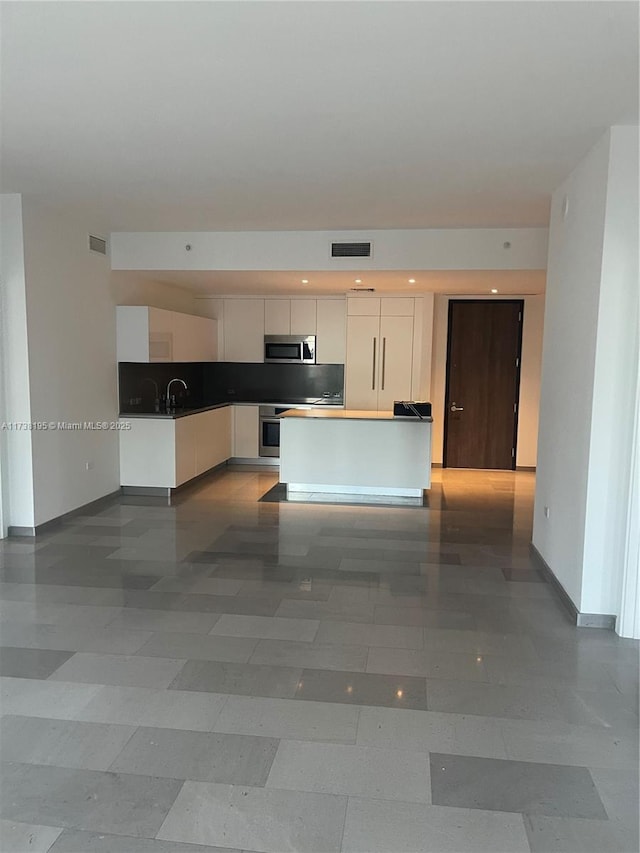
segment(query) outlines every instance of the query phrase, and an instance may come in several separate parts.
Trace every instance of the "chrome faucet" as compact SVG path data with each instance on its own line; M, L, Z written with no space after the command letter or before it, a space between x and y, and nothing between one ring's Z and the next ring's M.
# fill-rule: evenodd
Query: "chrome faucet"
M189 390L188 389L187 383L183 380L179 378L175 378L170 380L167 386L166 395L166 404L167 408L170 408L170 391L171 385L175 382L179 382L183 385L185 390Z

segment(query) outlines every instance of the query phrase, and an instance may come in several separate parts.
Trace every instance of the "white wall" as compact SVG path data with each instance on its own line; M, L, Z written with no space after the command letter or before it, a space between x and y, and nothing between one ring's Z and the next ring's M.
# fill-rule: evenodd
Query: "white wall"
M613 127L611 131L596 349L585 532L583 579L581 610L590 613L617 613L620 600L622 577L620 569L624 561L632 438L635 409L634 391L638 372L638 313L640 283L638 266L638 127Z
M88 233L101 234L100 223L77 219L63 210L50 208L30 197L2 196L2 356L4 395L2 420L33 422L108 422L116 420L118 411L115 341L115 304L145 304L193 313L196 306L190 291L130 274L112 276L108 258L88 251ZM6 461L1 466L6 497L3 501L3 524L31 528L112 492L119 488L118 437L115 431L82 430L4 431L1 436Z
M638 194L637 128L615 128L607 132L554 194L552 199L536 493L533 542L582 613L619 614L629 488L635 378L638 367ZM550 518L544 518L544 506L550 508Z
M593 392L593 378L602 258L609 148L608 136L603 138L556 191L552 199L546 297L536 494L534 517L533 543L579 609L581 601L585 516ZM567 218L563 219L562 210L565 196L569 201ZM549 519L544 516L544 506L549 507Z
M144 278L134 272L112 272L110 279L111 298L114 305L130 305L149 306L191 314L198 314L201 306L191 291L177 286Z
M115 319L115 304L140 304L197 314L192 293L181 288L128 274L112 277L108 258L87 251L87 237L92 224L67 217L64 211L50 210L27 199L24 203L24 225L32 415L32 420L95 421L114 421L118 414ZM116 432L84 431L33 433L35 521L37 525L119 489L118 438Z
M21 195L5 194L0 197L0 320L0 347L1 371L0 390L2 394L0 422L32 422L29 374L29 357L27 341L27 316ZM8 525L34 527L34 501L32 467L32 433L27 430L2 430L0 435L2 506L2 524L0 536L5 536Z
M109 289L109 258L89 252L87 242L93 223L74 219L61 210L50 209L26 196L23 200L23 217L32 421L55 422L114 421L117 416L115 343L115 313ZM115 431L78 431L48 430L33 432L33 473L35 504L35 526L118 489L118 438Z
M520 404L516 466L535 467L538 425L538 408L540 389L540 376L543 329L544 295L516 297L523 298L525 303L524 311L521 371ZM444 410L446 379L446 363L449 303L451 299L471 298L475 299L490 298L475 294L450 296L437 294L435 298L431 390L431 397L434 422L433 427L432 461L442 465L443 457L444 423Z
M113 270L342 270L491 269L545 269L547 248L547 230L542 228L500 229L460 229L317 232L120 232L111 234L111 256ZM330 259L330 242L337 241L373 241L372 258ZM504 249L504 242L510 243L510 248Z

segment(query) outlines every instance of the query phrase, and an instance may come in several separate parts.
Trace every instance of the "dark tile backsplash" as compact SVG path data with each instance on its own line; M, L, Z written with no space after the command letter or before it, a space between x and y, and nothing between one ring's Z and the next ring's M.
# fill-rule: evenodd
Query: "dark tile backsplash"
M344 382L344 365L318 365L242 363L219 362L205 365L204 378L204 393L213 399L217 398L232 401L280 401L284 402L298 398L319 398L326 393L342 393Z
M164 409L164 398L168 382L173 378L181 378L188 384L187 392L179 382L172 385L171 393L175 394L177 407L198 408L220 402L290 402L304 398L319 398L327 394L344 394L344 365L290 365L219 362L203 363L135 363L123 362L118 364L120 409L122 413L153 412L158 398L160 407Z
M175 394L177 406L188 408L198 408L209 404L203 394L203 363L130 363L124 362L118 364L119 382L119 401L121 413L154 412L157 398L160 407L164 410L167 385L172 378L181 378L187 383L188 391L184 389L180 383L173 383L170 394Z

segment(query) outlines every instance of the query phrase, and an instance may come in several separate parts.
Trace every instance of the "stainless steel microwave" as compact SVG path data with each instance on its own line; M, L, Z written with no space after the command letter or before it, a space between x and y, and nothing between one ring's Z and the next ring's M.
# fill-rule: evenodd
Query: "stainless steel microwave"
M311 364L316 364L316 336L303 336L265 335L264 340L264 361L268 363Z

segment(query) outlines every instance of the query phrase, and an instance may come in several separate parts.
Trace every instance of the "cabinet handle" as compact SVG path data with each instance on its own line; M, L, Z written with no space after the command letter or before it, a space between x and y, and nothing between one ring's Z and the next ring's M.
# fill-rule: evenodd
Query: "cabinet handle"
M383 337L382 344L382 375L381 390L385 390L385 378L386 356L386 337Z
M377 340L374 336L373 341L373 345L372 368L372 390L375 390L375 385L376 363L376 348Z

